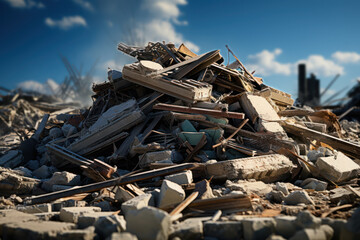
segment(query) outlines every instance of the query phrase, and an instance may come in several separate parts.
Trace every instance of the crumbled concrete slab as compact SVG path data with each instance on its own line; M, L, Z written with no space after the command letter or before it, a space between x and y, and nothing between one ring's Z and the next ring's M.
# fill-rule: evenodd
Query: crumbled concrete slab
M80 229L83 229L88 227L94 225L97 220L102 217L106 217L109 216L114 215L114 212L86 212L88 213L84 213L78 217L78 221L77 224Z
M144 168L148 166L150 164L155 162L171 160L172 151L168 150L163 151L149 152L139 156L139 161L140 159L139 166L140 168Z
M35 216L31 214L24 213L16 210L10 209L6 209L8 210L0 210L0 236L2 236L2 231L4 224L13 222L18 223L29 221L35 221L39 219Z
M59 233L68 230L75 229L76 225L72 223L68 223L49 221L29 221L25 222L14 222L8 223L3 225L2 234L2 239L57 239Z
M26 213L45 213L52 212L52 205L50 204L37 204L39 205L35 205L25 206L19 205L15 208L19 211Z
M244 235L244 239L247 240L265 239L271 235L275 230L275 226L276 224L273 218L250 218L242 220Z
M39 220L46 221L60 221L60 212L47 212L43 213L36 213L32 214L39 218Z
M129 213L125 216L127 224L127 231L136 235L138 239L145 240L167 240L168 238L171 224L170 215L166 212L162 210L152 207L143 207L142 209L129 211Z
M166 180L164 180L162 184L159 199L159 206L160 208L173 205L182 202L185 198L185 192L180 185L177 184L173 182Z
M289 192L287 184L282 182L277 182L275 188L277 190L281 192L286 196L290 193Z
M176 183L180 185L185 184L191 184L193 181L193 175L191 170L186 170L188 171L181 172L179 173L166 176L165 179Z
M335 188L330 191L330 195L329 196L331 203L334 203L340 205L347 204L351 204L355 201L356 197L354 193L351 191L344 188Z
M205 239L210 237L213 238L220 240L242 239L243 233L242 221L205 221L203 229Z
M78 221L79 216L84 214L87 213L99 212L102 210L98 207L65 207L67 208L62 208L60 211L60 220L64 222L77 223Z
M52 176L50 180L43 182L42 187L44 189L47 191L52 191L53 189L52 190L53 185L60 185L73 186L77 186L81 184L80 179L80 175L76 175L72 173L64 171L62 172L55 172Z
M124 218L124 216L116 215L110 215L112 216L107 216L101 217L94 223L96 233L99 235L101 239L104 239L108 237L114 232L122 232L127 230L127 224Z
M320 227L321 223L321 219L314 216L308 211L301 211L296 217L295 224L301 228L316 228Z
M172 239L176 237L181 238L179 239L183 240L202 239L203 235L203 224L201 219L195 218L190 218L175 225L173 225L173 229L171 234L170 234L169 238Z
M208 177L212 176L216 179L222 180L231 179L229 180L238 179L252 179L261 180L267 182L275 181L286 178L290 173L293 168L296 167L286 156L278 154L270 154L272 155L267 155L252 157L223 161L215 163L210 164L206 164L206 172Z
M289 205L295 205L303 203L306 204L310 204L315 205L314 201L313 201L307 193L308 192L302 191L292 191L284 200L284 202Z
M240 99L240 102L243 110L245 111L246 115L251 121L255 123L255 129L259 132L268 132L278 134L282 136L287 136L284 130L278 122L280 118L277 113L268 101L264 97L250 94L243 94Z
M50 171L48 166L44 165L42 165L42 166L33 171L33 173L32 174L37 178L41 179L45 179L51 176L51 171Z
M232 190L235 190L245 192L248 194L254 193L260 196L265 195L270 192L272 191L272 187L269 185L268 185L261 181L247 181L241 180L234 182L227 180L225 184L226 187Z
M152 194L144 194L137 196L123 203L122 202L121 209L125 216L128 211L133 210L139 209L146 206L155 206L154 198Z
M359 176L360 172L360 166L348 157L339 151L335 156L324 157L320 157L316 162L316 166L317 166L322 175L328 179L337 183Z

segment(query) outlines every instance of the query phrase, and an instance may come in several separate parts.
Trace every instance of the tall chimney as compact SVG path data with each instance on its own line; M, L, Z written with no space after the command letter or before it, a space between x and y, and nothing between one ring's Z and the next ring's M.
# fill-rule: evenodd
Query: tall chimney
M304 64L299 64L298 67L298 100L302 103L304 103L306 101L307 93L307 87L306 70L306 65Z

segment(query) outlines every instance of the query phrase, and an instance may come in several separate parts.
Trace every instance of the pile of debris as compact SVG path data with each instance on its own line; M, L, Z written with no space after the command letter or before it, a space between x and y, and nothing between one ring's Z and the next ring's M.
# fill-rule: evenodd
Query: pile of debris
M360 239L360 213L359 160L360 152L359 137L353 131L359 132L358 123L346 122L339 123L337 115L329 111L294 107L291 95L265 85L262 79L249 72L230 50L236 61L226 67L218 50L199 55L193 53L183 44L179 46L157 42L144 47L134 47L119 43L118 50L136 58L137 62L124 66L121 72L114 69L108 69L108 81L93 85L93 106L85 111L64 110L56 113L36 112L42 116L33 132L27 133L29 138L0 157L0 191L3 195L0 202L0 234L3 238L76 239L329 239Z

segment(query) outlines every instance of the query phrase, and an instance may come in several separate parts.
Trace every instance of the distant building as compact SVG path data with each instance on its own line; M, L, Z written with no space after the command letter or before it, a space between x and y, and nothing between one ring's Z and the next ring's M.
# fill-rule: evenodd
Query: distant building
M316 78L315 74L311 73L310 78L306 78L306 65L304 64L299 64L298 67L298 101L302 104L303 104L311 106L318 106L320 103L320 80Z

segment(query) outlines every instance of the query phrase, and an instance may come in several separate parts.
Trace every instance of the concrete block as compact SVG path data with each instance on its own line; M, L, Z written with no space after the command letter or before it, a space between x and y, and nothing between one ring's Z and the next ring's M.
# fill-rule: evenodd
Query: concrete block
M94 225L96 221L102 217L105 217L110 216L114 214L114 212L87 212L89 213L84 213L78 217L78 223L77 221L78 228L83 229Z
M321 157L316 161L316 165L323 176L330 180L335 182L337 183L357 177L360 173L360 166L351 159L342 153L341 152L337 152L337 154L333 156L325 157Z
M183 240L202 239L203 235L203 224L201 220L202 219L194 218L189 218L184 221L179 223L180 224L173 225L173 230L169 237L171 239L177 237Z
M155 204L154 199L152 194L144 194L137 196L123 203L122 202L121 209L123 211L124 215L126 215L128 211L133 210L139 209L146 206L155 206Z
M321 219L314 216L308 211L301 211L296 217L295 223L298 227L303 228L316 228L320 227L321 223Z
M286 134L284 130L278 122L270 122L273 121L279 121L280 119L277 113L268 101L264 97L255 95L247 94L243 94L240 99L241 105L246 115L251 121L255 122L255 129L259 132L268 132L278 134L286 137Z
M238 221L206 221L208 222L204 222L204 225L203 230L205 238L210 237L220 240L224 240L241 239L243 238L243 231L242 222Z
M300 186L305 189L314 189L316 191L323 191L327 189L328 183L314 178L307 178L302 182Z
M95 232L95 227L92 226L85 229L81 229L69 230L63 232L59 234L58 233L57 239L62 240L66 240L70 239L74 240L93 240L96 235Z
M355 201L356 197L354 193L351 191L344 188L335 188L330 191L330 195L329 196L331 203L339 204L340 202L340 205L347 204L351 204Z
M26 168L27 167L20 166L14 169L13 170L18 174L22 176L29 177L33 177L32 171Z
M188 171L181 172L179 173L166 176L165 179L176 183L180 185L185 184L189 184L193 182L193 175L191 170L186 170Z
M306 204L310 204L315 205L315 204L308 194L304 191L292 191L284 200L284 202L289 205L296 205L302 203Z
M52 205L50 204L39 204L37 205L23 206L19 205L15 208L19 211L26 213L32 213L30 214L39 213L45 213L52 212Z
M0 166L2 166L6 168L10 168L12 169L20 165L22 162L24 158L22 152L17 150L10 150L4 155L0 157Z
M267 155L252 157L223 161L211 164L207 163L206 165L206 172L208 177L214 176L214 179L224 180L229 179L253 179L260 180L266 182L279 181L277 180L283 179L289 175L291 171L295 166L288 158L283 155L277 154L270 154L272 155Z
M60 211L60 220L64 222L66 222L77 223L78 221L79 216L80 216L86 213L100 212L102 210L98 207L65 207L67 208L62 208Z
M72 223L66 223L50 221L28 221L26 222L14 222L8 223L3 226L2 233L2 238L5 239L57 239L59 233L68 230L75 229L76 225Z
M162 210L152 207L143 207L142 209L136 210L129 211L129 212L126 216L127 227L127 231L134 234L141 240L166 240L168 239L171 222L170 215L166 212Z
M298 230L296 225L295 224L296 217L294 216L278 216L274 218L276 224L275 225L275 229L276 233L287 239L294 235L297 230Z
M119 232L121 233L116 232L115 233L111 233L113 234L105 240L138 240L137 236L128 232Z
M112 216L101 217L94 223L96 233L100 236L101 239L104 239L108 237L114 232L121 232L126 231L127 228L127 224L124 218L124 216L116 215L110 215Z
M34 213L33 215L37 217L38 217L39 220L46 221L60 221L60 213L58 212L46 212L42 213Z
M55 139L63 136L63 133L61 129L57 127L52 127L54 128L51 128L49 132L49 136L53 139Z
M281 182L277 182L276 184L276 188L275 186L276 190L277 190L281 192L286 196L289 194L289 191L287 186L286 183Z
M185 199L185 193L181 186L173 182L166 180L164 180L162 184L159 199L159 208L164 207L180 203L181 202Z
M242 220L244 235L244 239L247 240L265 239L275 232L275 224L276 224L273 218L250 218Z
M144 168L148 166L150 166L148 165L155 162L162 161L171 160L172 151L168 150L163 151L149 152L139 156L139 161L140 159L139 166L140 168Z
M62 208L67 207L84 207L88 204L87 203L86 201L81 201L75 200L69 199L71 200L61 201L61 200L53 202L52 205L52 211L57 211L59 212Z
M64 171L62 172L55 172L51 178L47 181L43 182L42 187L44 189L47 191L53 191L53 185L58 185L75 186L80 185L80 175L75 175L75 174Z

